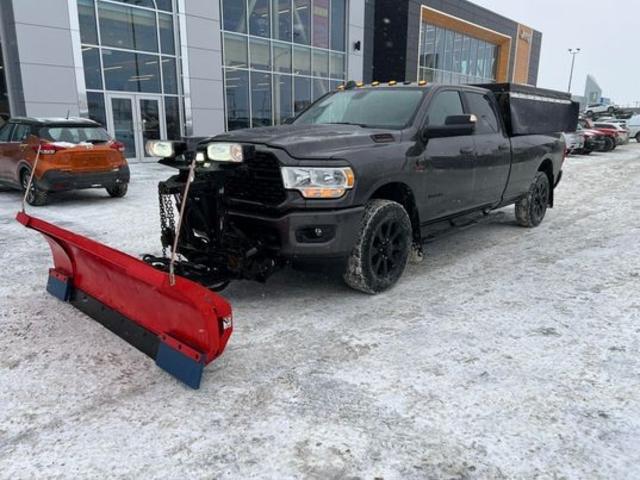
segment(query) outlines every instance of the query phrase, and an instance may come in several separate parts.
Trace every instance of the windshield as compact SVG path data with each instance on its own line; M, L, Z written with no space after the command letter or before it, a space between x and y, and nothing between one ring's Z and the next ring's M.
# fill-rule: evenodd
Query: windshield
M84 142L91 143L105 143L111 140L109 135L102 127L64 126L48 126L40 129L39 134L40 138L56 142L63 142L79 144Z
M386 89L349 90L335 93L314 104L305 112L298 117L294 123L298 125L311 124L351 124L366 127L400 129L405 127L410 123L420 104L425 90L411 89Z

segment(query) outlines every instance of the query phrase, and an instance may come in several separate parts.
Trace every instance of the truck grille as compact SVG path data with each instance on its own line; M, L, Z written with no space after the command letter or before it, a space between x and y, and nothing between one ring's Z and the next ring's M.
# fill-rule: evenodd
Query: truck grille
M233 174L227 177L225 185L225 196L232 200L255 202L272 206L278 205L286 199L286 195L277 158L272 154L264 152L256 152L254 156L236 169Z

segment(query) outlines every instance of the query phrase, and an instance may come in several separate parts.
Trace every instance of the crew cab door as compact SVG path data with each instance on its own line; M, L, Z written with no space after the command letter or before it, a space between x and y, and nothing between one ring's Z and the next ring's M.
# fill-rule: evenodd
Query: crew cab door
M431 138L423 140L423 150L417 161L417 169L425 174L423 198L426 214L422 220L430 221L468 210L472 201L473 179L475 164L474 140L472 135L441 138ZM444 126L446 118L450 116L465 115L460 91L453 89L444 89L437 92L430 102L423 127L434 126Z
M501 200L508 180L511 160L511 144L502 127L493 99L486 94L478 92L464 91L467 113L474 114L477 118L476 129L473 137L476 157L476 168L472 199L472 208L496 204Z

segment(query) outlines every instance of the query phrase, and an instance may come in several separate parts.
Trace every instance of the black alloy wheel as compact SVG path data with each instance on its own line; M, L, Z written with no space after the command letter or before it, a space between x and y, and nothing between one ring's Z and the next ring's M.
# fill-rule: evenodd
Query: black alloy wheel
M404 268L403 259L407 246L407 240L401 227L399 220L391 218L379 224L374 235L372 247L369 252L369 261L371 270L380 278L384 278L390 276L394 276L400 268Z
M540 225L546 214L550 202L551 194L551 185L547 174L543 172L538 172L531 186L527 195L516 203L516 218L519 225L530 228L534 228Z
M27 204L34 206L41 206L45 205L48 201L48 196L47 192L42 190L38 187L36 183L36 179L34 178L26 198ZM23 192L27 191L31 174L31 170L26 168L22 170L20 177L20 182Z

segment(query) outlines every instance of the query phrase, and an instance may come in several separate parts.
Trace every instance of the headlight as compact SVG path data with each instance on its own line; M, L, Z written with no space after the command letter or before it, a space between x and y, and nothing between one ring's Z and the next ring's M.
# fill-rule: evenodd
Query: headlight
M303 197L313 199L333 199L342 197L348 189L352 189L355 183L355 178L352 169L348 167L325 168L287 167L281 168L284 185L286 189L299 191Z
M240 163L244 161L244 150L242 144L224 143L210 143L207 147L207 156L210 160L218 162L225 162Z
M175 146L175 142L162 140L152 140L146 142L146 150L149 155L153 157L167 158L174 157L176 152Z

